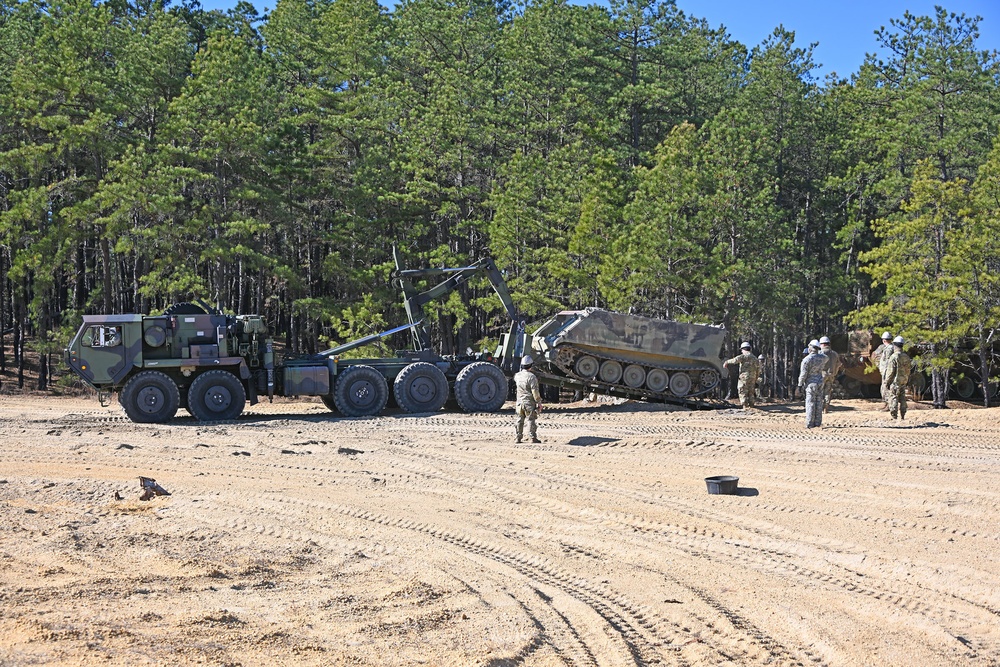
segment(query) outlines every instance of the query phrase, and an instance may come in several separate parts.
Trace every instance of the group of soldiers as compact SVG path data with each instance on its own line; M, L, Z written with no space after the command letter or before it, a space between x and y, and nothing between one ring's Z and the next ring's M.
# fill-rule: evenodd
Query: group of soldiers
M908 384L912 367L912 360L903 350L904 340L902 336L897 335L894 339L889 331L882 333L882 343L871 355L872 362L878 365L882 380L881 390L883 399L892 418L905 419L907 408L905 391Z
M829 411L835 382L842 365L839 354L833 350L828 335L812 340L803 351L804 357L801 363L798 384L805 396L806 428L821 427L823 413ZM878 365L882 380L882 397L893 419L904 419L907 408L905 393L913 360L903 351L904 339L900 336L893 337L888 331L882 335L883 344L872 353L872 362ZM754 357L749 342L742 342L740 355L724 362L724 367L735 366L739 368L738 391L742 409L753 408L755 404L756 386L761 375L764 357Z

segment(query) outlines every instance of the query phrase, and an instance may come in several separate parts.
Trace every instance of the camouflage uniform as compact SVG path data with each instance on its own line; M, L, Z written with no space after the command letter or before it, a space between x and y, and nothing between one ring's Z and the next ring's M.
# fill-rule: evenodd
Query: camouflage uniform
M738 393L743 408L754 407L755 395L755 389L760 369L760 365L758 359L748 351L745 350L738 356L724 362L724 366L739 365Z
M888 342L883 342L871 355L871 360L879 368L880 377L884 379L887 365L889 358L893 354L894 346ZM888 400L886 393L884 382L883 381L881 393L883 401L887 404Z
M883 377L883 392L887 397L890 414L895 419L897 415L901 419L905 419L907 404L905 392L909 379L912 366L912 359L901 349L897 348L887 361L886 371Z
M523 369L514 375L516 391L515 411L518 418L516 426L516 442L522 442L524 424L526 418L529 426L529 434L533 442L541 442L537 437L537 415L541 400L539 388L539 382L537 376L529 370Z
M828 362L827 358L817 352L812 352L801 361L798 385L805 389L806 424L807 428L817 427L821 425L823 410L825 369Z
M839 354L828 346L821 349L821 355L827 358L826 374L827 373L824 383L824 412L828 412L832 399L833 388L836 382L836 378L840 371L841 367L841 362L839 358Z

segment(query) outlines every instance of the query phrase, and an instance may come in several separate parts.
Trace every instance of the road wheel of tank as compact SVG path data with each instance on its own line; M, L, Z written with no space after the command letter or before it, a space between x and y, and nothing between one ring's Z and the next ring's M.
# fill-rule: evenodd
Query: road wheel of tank
M443 372L435 365L425 362L417 362L406 366L396 377L393 386L393 394L399 407L409 413L434 412L439 411L448 399L448 382Z
M623 380L626 385L633 388L640 388L646 380L646 372L644 368L636 364L631 364L626 366L623 372Z
M596 357L585 355L578 358L574 364L574 372L578 375L585 378L590 379L594 378L599 371L600 365Z
M365 365L357 365L346 368L339 376L336 383L334 393L334 402L340 413L348 417L353 417L377 415L383 411L388 399L388 385L385 378L373 367Z
M332 412L338 412L334 399L332 395L321 395L320 398L324 405Z
M691 388L692 384L690 376L685 372L676 372L670 375L669 385L671 392L678 397L682 397L687 395Z
M167 375L159 371L146 370L137 374L126 383L120 392L119 401L128 416L135 423L161 423L169 421L176 414L180 400L179 390L175 382Z
M621 380L623 372L622 366L619 362L612 360L605 360L600 367L599 376L602 381L611 384L616 384Z
M454 389L455 397L461 409L465 412L494 412L498 411L506 399L508 392L508 379L500 368L490 362L475 362L462 369L457 376Z
M968 377L963 377L957 381L954 386L954 390L956 395L963 400L967 400L972 397L975 392L976 386L974 381Z
M651 391L658 393L662 392L667 388L669 381L669 377L667 372L661 369L653 368L647 374L645 383L647 388Z
M199 421L222 421L236 419L243 412L246 402L246 395L242 382L231 372L219 369L207 371L197 376L188 388L188 409Z

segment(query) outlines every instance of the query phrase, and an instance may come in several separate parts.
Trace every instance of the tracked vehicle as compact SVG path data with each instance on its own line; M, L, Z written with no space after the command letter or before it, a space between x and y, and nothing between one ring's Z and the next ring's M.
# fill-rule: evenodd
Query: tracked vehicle
M719 388L722 375L721 352L727 332L722 327L683 323L589 308L584 310L562 311L531 334L530 345L536 356L535 371L542 383L591 392L689 405L698 399L710 396Z

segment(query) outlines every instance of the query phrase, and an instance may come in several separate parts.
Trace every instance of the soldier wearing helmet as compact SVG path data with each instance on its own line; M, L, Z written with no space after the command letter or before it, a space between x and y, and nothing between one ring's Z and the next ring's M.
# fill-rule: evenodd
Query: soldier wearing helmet
M882 343L872 353L870 357L872 364L878 367L881 378L884 378L887 363L893 352L892 335L889 331L885 331L882 335ZM883 409L887 409L888 403L888 399L883 388L882 397L884 404Z
M819 339L821 354L827 358L826 377L824 383L824 403L823 412L829 412L832 399L833 390L836 380L841 368L841 361L837 352L832 349L831 345L831 341L828 336L824 336Z
M724 362L724 368L733 365L739 365L738 391L742 408L745 409L754 407L755 389L758 376L760 372L760 364L757 358L751 353L751 346L749 342L742 342L741 347L741 354Z
M755 398L763 398L766 392L766 384L767 382L764 371L765 365L765 356L761 354L757 357L759 373L756 384Z
M816 340L811 340L808 346L809 353L801 362L798 386L804 390L807 428L820 427L822 421L824 394L824 382L828 360L825 356L820 354L820 343Z
M883 393L887 398L889 410L892 418L905 419L907 404L905 392L912 366L912 360L903 350L904 340L902 336L897 336L892 340L893 352L888 359L883 379Z
M536 443L541 442L537 435L537 416L541 408L541 400L538 377L531 371L533 360L530 355L524 355L520 362L520 371L514 375L516 394L515 411L517 415L516 432L516 443L522 443L524 424L527 418L531 442Z

